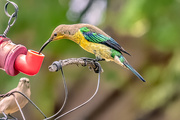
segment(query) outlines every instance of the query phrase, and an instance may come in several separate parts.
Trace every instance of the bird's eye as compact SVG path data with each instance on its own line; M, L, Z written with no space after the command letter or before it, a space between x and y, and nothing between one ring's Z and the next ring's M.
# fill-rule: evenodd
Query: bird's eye
M54 33L54 36L57 36L57 33Z

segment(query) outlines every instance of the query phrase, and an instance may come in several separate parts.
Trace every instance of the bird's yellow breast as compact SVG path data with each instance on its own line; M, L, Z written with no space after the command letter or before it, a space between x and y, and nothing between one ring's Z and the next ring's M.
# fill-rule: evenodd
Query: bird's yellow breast
M70 40L72 40L78 44L85 50L93 54L95 54L96 57L98 57L106 59L108 61L113 61L113 58L111 56L111 48L108 47L102 44L90 42L84 38L83 34L79 31L75 34L74 34L72 39Z

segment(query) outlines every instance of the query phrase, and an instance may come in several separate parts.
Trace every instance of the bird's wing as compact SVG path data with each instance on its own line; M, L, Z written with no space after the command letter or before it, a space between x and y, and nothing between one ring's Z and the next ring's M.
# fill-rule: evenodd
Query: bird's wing
M105 35L100 34L96 32L92 32L91 30L86 27L81 28L80 30L84 36L86 40L90 41L91 42L96 43L103 44L120 52L120 53L123 52L129 55L131 55L121 47L113 38L105 36Z

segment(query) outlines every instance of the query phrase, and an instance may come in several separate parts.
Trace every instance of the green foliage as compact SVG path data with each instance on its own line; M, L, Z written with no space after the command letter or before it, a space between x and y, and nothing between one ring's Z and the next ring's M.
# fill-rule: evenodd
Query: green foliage
M166 49L173 50L174 46L178 46L178 44L180 44L179 38L180 39L179 33L180 27L180 18L179 14L180 8L180 2L177 0L158 0L154 1L148 0L137 0L139 1L132 0L128 0L124 6L124 7L119 18L120 22L117 23L119 23L119 27L125 32L136 35L144 35L145 39L146 39L155 46L160 47L165 50Z

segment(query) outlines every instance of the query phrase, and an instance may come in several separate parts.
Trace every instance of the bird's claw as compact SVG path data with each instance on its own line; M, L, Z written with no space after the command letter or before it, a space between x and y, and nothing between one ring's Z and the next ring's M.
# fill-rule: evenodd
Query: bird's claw
M98 62L101 61L105 61L105 59L97 57L96 59L93 59Z
M97 59L96 57L96 59L84 57L81 57L81 59L83 59L85 64L82 66L87 66L88 62L89 63L92 65L89 67L90 71L93 67L94 72L97 73L101 72L101 67L99 65L98 61L102 61L105 59Z
M81 66L87 66L88 62L94 61L94 59L93 58L81 57L80 60L81 58L84 62L84 65Z
M101 68L102 69L100 65L99 67L99 63L96 61L94 61L94 66L96 67L93 68L95 73L97 73L101 72Z

